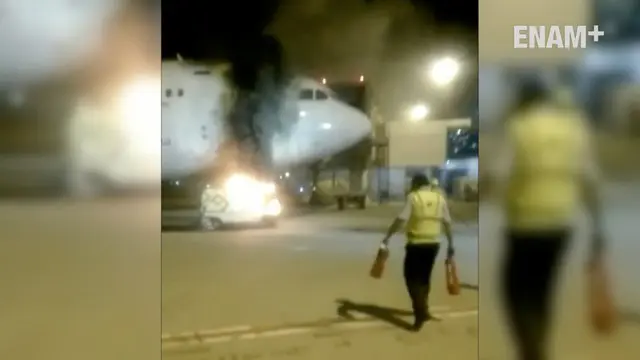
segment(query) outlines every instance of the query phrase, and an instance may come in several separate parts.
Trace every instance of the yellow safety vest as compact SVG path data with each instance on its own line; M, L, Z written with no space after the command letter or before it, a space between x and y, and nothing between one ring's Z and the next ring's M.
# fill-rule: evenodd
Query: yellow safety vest
M430 187L433 191L437 192L443 196L444 198L445 194L445 193L443 189L437 185L430 185Z
M548 229L571 225L579 204L580 194L580 175L585 148L588 138L588 130L578 113L571 113L557 109L541 107L508 122L507 136L513 147L513 158L511 175L507 187L506 210L507 224L512 228L526 230Z
M408 245L439 243L439 237L442 231L442 217L443 219L442 205L445 201L444 197L438 192L430 188L425 188L413 192L409 194L409 200L411 207L411 213L406 228L407 241Z

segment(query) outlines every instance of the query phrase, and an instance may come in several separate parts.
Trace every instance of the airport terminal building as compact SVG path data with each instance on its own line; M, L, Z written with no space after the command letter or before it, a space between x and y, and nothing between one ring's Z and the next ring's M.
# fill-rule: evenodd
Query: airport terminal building
M384 136L377 134L376 139L384 138L384 141L379 141L374 149L373 166L368 174L370 197L373 200L383 201L400 199L404 197L410 178L416 173L421 172L439 180L442 187L451 195L460 195L466 185L477 190L478 164L478 129L472 126L472 119L438 119L418 122L389 122L384 125Z

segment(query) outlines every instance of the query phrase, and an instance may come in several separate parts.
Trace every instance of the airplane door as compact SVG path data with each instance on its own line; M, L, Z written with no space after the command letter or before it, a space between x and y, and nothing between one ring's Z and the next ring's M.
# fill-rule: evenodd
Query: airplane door
M225 85L212 75L195 75L188 89L189 93L185 95L190 103L189 109L192 127L191 127L193 143L191 145L194 152L200 156L205 156L216 152L221 139L224 112L222 95Z
M187 138L190 139L188 144L190 152L199 157L205 155L208 149L208 142L206 138L210 117L208 108L211 102L207 94L201 92L202 86L196 83L188 88L189 93L186 101L189 104L187 109L189 118L184 120L189 122L187 133L188 132Z
M161 122L161 142L162 156L161 165L163 170L173 171L174 167L181 163L182 153L182 146L181 141L183 137L183 119L181 119L181 104L177 98L177 89L181 86L169 81L163 81L163 90Z
M172 144L171 128L169 126L168 122L164 121L161 121L161 146L163 150L171 146ZM164 99L162 101L162 114L167 114L169 111L169 102Z

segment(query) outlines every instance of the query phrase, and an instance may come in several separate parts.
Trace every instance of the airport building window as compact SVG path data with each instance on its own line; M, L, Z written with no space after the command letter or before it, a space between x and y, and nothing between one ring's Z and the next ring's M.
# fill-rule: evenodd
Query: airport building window
M314 91L311 89L303 89L299 94L299 99L304 100L313 100L314 95Z
M478 130L467 127L465 128L452 128L448 129L447 138L447 159L456 160L474 158L478 157Z
M178 89L178 94L176 94L180 97L182 97L184 94L184 90L182 89Z
M592 5L593 23L599 25L600 29L606 33L599 41L599 44L617 43L620 44L637 42L638 36L640 36L640 2L633 0L619 0L615 1L603 0L592 0Z
M329 98L328 94L325 92L320 90L316 90L315 95L315 99L318 100L325 100Z
M166 89L165 92L166 97L171 97L172 95L172 90L170 89Z

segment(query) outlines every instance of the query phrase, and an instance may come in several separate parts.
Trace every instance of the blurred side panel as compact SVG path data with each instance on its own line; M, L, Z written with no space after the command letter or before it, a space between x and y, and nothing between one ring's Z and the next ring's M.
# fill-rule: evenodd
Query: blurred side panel
M550 358L573 359L633 359L640 350L637 340L640 336L640 284L633 276L638 273L637 257L640 252L640 244L637 240L637 215L640 210L640 165L636 154L640 153L640 96L640 25L639 7L632 1L574 0L561 1L488 0L480 2L479 50L480 54L479 98L481 203L480 208L480 296L480 358L502 359L514 358L511 335L507 329L501 306L500 286L503 249L503 217L499 202L491 191L494 160L500 157L501 132L519 83L526 78L536 77L550 83L559 99L578 107L583 111L593 128L593 149L603 176L603 201L606 230L610 243L608 255L616 302L621 314L621 326L616 334L606 339L597 339L588 322L585 267L589 226L581 216L577 222L577 230L569 255L561 265L561 277L552 300L555 304L553 323L549 344ZM550 49L513 49L513 25L593 25L597 24L607 32L599 43L582 50Z
M513 26L518 25L535 25L539 26L588 24L593 10L587 5L591 0L569 0L563 1L543 0L537 1L515 0L511 1L503 0L484 0L479 3L479 52L480 62L502 63L511 61L520 65L540 65L548 63L556 64L570 61L580 54L580 51L561 49L546 49L542 51L535 49L514 49Z
M160 358L160 202L155 189L159 187L160 119L159 77L160 59L158 11L160 4L140 1L113 0L81 1L52 0L41 3L13 1L0 3L0 126L0 313L0 358L20 360L40 359L63 360L156 360Z

